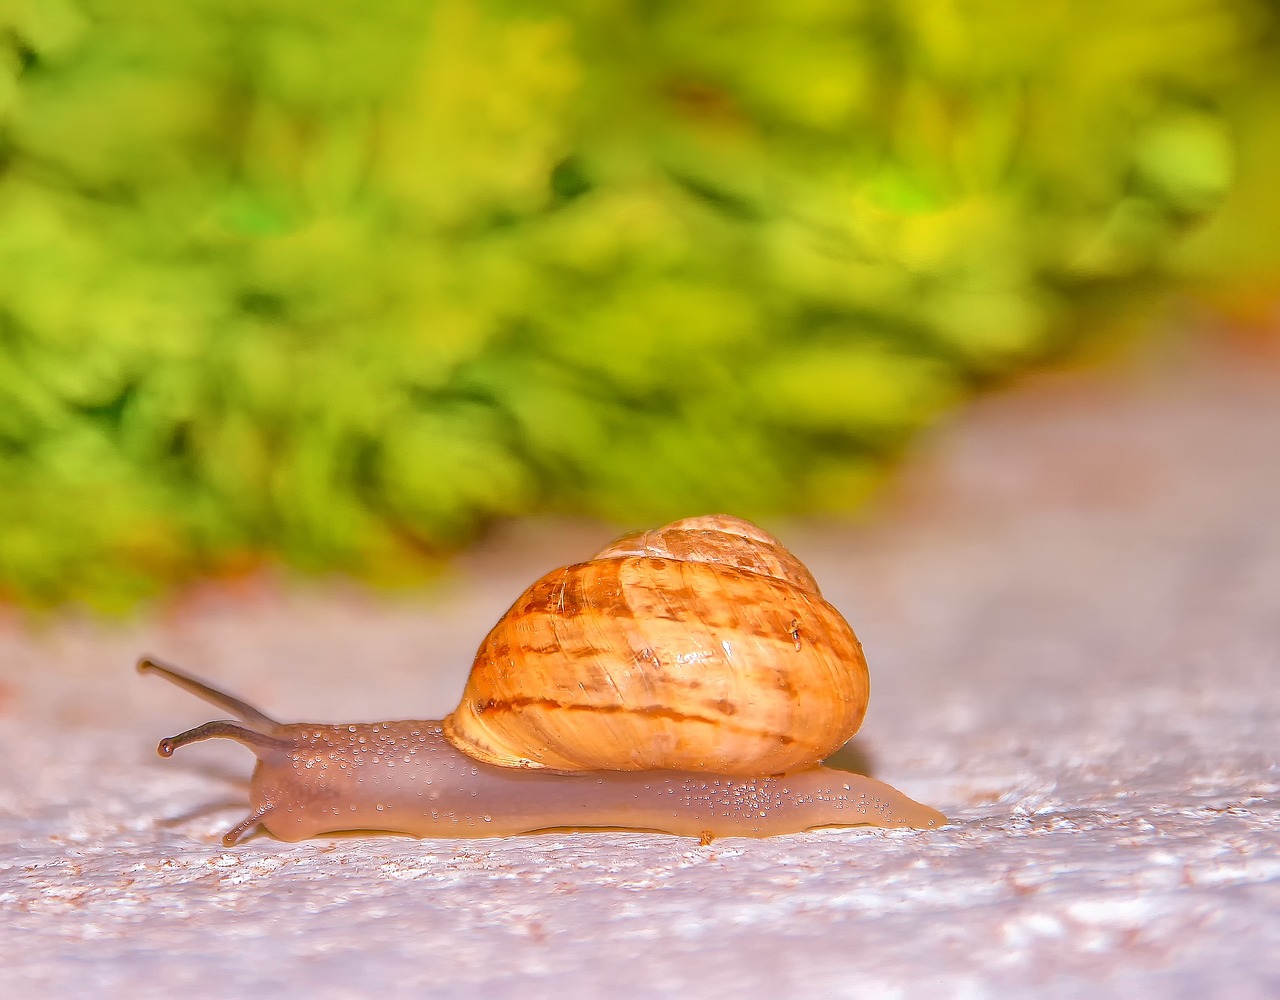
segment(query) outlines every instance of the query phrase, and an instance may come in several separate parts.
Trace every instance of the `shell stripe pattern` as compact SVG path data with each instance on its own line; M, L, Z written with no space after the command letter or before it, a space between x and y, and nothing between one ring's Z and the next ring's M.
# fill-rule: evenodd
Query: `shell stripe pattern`
M546 575L521 596L482 644L458 710L445 722L451 739L480 760L504 765L561 769L685 769L731 774L777 774L808 766L837 749L860 725L869 692L861 645L837 610L794 579L776 578L716 563L645 556L622 556L576 564Z

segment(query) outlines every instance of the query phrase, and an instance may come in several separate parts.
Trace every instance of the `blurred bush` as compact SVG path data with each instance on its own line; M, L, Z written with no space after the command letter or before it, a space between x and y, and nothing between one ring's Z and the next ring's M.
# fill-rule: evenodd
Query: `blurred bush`
M1233 171L1230 103L1276 77L1276 6L1249 0L1082 0L1076 3L662 2L495 3L327 0L0 0L0 589L12 601L123 606L181 579L279 560L308 571L339 569L390 580L410 578L496 517L539 510L584 512L634 523L719 508L748 514L853 508L912 430L985 381L1065 350L1168 271L1176 237L1220 203Z

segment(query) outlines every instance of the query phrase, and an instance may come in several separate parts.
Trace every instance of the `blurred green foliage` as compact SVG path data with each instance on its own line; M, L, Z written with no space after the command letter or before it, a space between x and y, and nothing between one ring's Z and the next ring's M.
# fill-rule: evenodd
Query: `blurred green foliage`
M495 517L539 510L586 512L634 524L719 508L748 514L853 508L908 435L983 381L1060 352L1088 330L1082 311L1161 275L1176 237L1217 205L1230 181L1234 152L1221 108L1273 69L1276 6L1250 0L911 3L860 0L508 3L326 0L0 0L0 594L24 602L123 607L178 580L277 559L308 571L339 569L387 579L409 578Z

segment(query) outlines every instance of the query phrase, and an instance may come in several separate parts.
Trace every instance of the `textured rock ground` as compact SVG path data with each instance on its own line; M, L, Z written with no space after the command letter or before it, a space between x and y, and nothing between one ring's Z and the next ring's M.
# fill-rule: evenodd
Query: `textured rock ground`
M862 635L874 673L871 714L850 758L954 819L940 832L831 831L759 842L600 833L467 842L329 838L290 846L259 836L228 851L216 836L242 814L249 759L239 747L205 744L164 762L153 755L156 740L211 716L188 695L131 672L142 650L180 662L285 718L350 720L444 712L482 632L526 583L552 564L586 555L608 532L581 525L524 524L470 557L436 593L387 603L337 585L287 593L268 583L197 593L124 627L74 620L0 623L0 957L5 996L476 996L610 996L1259 997L1280 995L1280 372L1192 352L1157 370L1047 378L982 404L920 452L893 503L865 526L779 526Z

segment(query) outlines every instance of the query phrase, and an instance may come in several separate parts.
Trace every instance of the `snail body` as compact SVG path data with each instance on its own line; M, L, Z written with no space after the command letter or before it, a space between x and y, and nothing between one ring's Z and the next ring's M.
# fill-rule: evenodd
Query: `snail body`
M527 589L482 643L458 708L445 719L345 725L284 724L172 667L144 658L138 670L158 673L240 719L211 722L160 742L159 753L167 758L180 746L212 738L229 738L248 747L258 759L250 784L251 813L222 838L229 847L258 825L286 842L347 830L381 831L416 836L491 837L558 829L622 828L703 837L766 836L828 826L876 825L927 828L946 823L942 815L876 780L818 765L859 726L867 706L867 670L857 638L839 613L823 600L808 570L767 533L743 520L718 516L688 519L622 539L589 561L552 572Z

